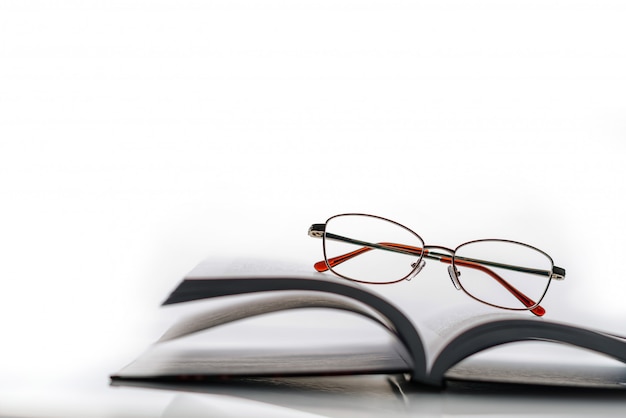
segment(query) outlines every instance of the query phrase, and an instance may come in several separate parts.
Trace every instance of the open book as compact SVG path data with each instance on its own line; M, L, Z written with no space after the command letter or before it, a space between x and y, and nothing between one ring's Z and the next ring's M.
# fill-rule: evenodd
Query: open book
M437 331L419 326L419 318L410 318L397 306L370 288L319 273L309 273L275 265L241 260L222 263L214 260L202 263L188 275L168 297L164 305L195 304L205 300L197 311L177 322L139 358L112 376L112 380L193 380L216 377L369 374L406 374L413 382L442 387L447 379L460 379L614 387L625 387L626 378L626 345L626 339L606 333L520 314L495 314L464 318ZM575 362L560 368L545 364L526 377L526 370L518 364L484 365L465 361L475 354L499 345L524 341L544 341L560 343L588 350L618 360L610 364L591 368ZM274 316L274 330L270 332L252 319L296 310L314 310L314 321L299 320L294 314L289 321ZM191 337L201 334L206 338L198 342ZM284 330L276 335L276 324ZM337 327L342 322L347 328Z

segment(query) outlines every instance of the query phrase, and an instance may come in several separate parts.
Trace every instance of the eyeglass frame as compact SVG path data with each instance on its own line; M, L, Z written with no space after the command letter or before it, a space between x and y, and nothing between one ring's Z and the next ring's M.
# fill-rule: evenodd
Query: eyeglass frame
M449 261L448 271L451 281L457 290L461 290L473 299L484 304L501 309L512 310L528 310L539 317L545 315L545 309L540 304L547 292L552 280L561 281L565 279L566 269L554 265L553 259L545 252L531 245L517 241L504 239L479 239L462 243L454 249L437 245L426 245L421 236L409 228L395 221L380 216L361 213L345 213L332 216L323 224L312 224L308 231L308 235L315 238L322 238L324 259L314 264L314 268L319 272L329 271L340 277L354 282L377 285L398 283L404 280L409 281L421 271L425 264L424 257L437 260L445 263ZM333 239L362 246L362 248L349 253L331 258L331 260L341 258L338 262L334 263L329 262L326 252L326 239L329 235L326 231L326 225L333 219L342 216L363 216L389 222L408 231L417 237L423 244L421 249L401 244L383 243L376 244L331 234ZM384 282L374 282L355 279L336 272L333 267L360 254L364 248L371 249L377 249L419 256L418 260L412 264L412 270L402 278ZM550 262L552 270L539 270L499 263L456 256L457 250L466 245L481 242L502 242L520 245L543 254ZM464 267L475 268L482 270L495 279L526 306L523 308L513 308L497 305L478 298L468 291L458 279L459 273L456 267L457 260L464 262L477 264L473 266L465 263ZM481 265L481 264L533 274L544 275L544 271L548 277L548 282L541 296L536 302L511 285L496 273ZM437 249L446 251L451 254L432 253L429 249Z

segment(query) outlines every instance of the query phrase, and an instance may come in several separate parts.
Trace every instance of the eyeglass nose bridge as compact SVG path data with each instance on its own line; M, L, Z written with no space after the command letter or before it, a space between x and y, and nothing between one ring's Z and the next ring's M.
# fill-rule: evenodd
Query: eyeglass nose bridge
M423 246L428 257L440 260L444 259L451 260L454 256L455 251L449 248L441 246L435 245L431 245L427 246ZM461 286L458 278L461 274L456 267L450 264L447 269L450 278L454 286L457 290L461 290ZM442 250L450 254L446 255L440 253L429 251L434 249Z

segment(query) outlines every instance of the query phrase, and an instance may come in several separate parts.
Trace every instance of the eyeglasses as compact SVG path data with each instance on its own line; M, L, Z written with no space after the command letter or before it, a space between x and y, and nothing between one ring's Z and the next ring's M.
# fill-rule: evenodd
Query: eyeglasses
M426 245L420 236L408 228L396 222L378 216L363 214L341 214L329 218L325 224L312 224L308 233L311 237L322 238L323 244L324 260L315 263L314 267L318 272L330 271L340 277L357 282L371 284L389 284L411 279L421 271L425 264L424 259L433 259L449 265L448 270L451 281L457 290L462 290L473 299L494 307L511 310L529 310L537 316L544 316L545 310L540 304L552 280L564 280L565 269L555 266L551 257L543 251L524 243L499 239L486 239L467 242L453 249L434 245Z

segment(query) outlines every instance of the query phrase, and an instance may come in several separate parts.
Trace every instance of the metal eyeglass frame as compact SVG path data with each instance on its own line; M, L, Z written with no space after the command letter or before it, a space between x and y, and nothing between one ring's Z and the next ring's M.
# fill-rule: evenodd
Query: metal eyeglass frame
M324 224L314 224L309 228L308 235L317 238L323 238L324 260L315 263L314 268L319 272L330 271L340 277L356 282L370 284L390 284L410 279L419 273L424 266L423 258L433 259L449 264L448 271L451 280L457 290L462 290L470 297L482 303L498 308L510 310L529 310L537 316L545 315L545 309L539 305L547 291L552 280L565 280L565 269L554 265L552 258L545 252L527 244L515 241L500 239L484 239L471 241L461 244L454 250L446 247L435 245L425 245L421 248L395 243L372 243L354 239L326 232L326 224L334 218L349 215L369 217L392 223L412 233L422 241L421 237L405 226L397 222L379 216L359 213L347 213L330 217ZM412 264L412 270L405 276L396 280L384 282L377 282L363 281L345 276L335 271L333 267L359 255L367 252L373 249L377 249L405 254L419 257L417 261ZM484 241L513 243L532 249L546 256L551 261L552 270L544 270L506 264L485 260L456 256L456 250L465 245ZM476 297L465 289L458 278L459 274L456 265L479 270L489 275L520 301L526 307L522 308L509 308L490 303ZM548 276L548 283L542 295L538 300L534 301L516 288L495 272L485 266L495 267L532 274ZM349 243L361 246L361 248L348 253L327 259L325 245L325 238ZM443 250L450 254L443 254L431 249Z

